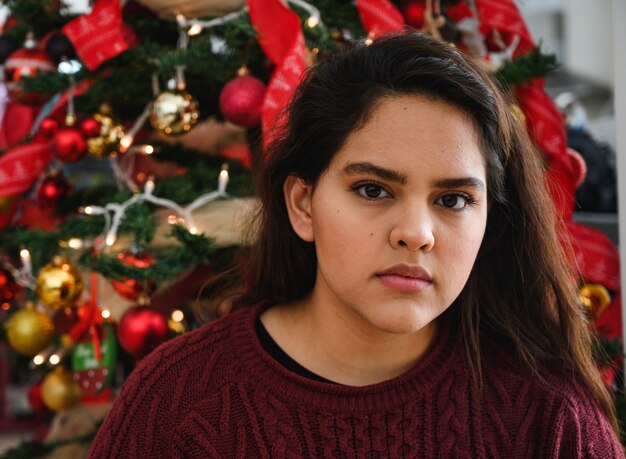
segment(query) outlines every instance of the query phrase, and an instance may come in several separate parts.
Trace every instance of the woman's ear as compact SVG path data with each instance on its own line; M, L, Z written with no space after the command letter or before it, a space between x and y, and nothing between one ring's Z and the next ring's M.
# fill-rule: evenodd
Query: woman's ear
M290 175L284 180L283 189L286 206L291 224L294 230L299 237L308 242L314 242L314 234L311 213L312 191L312 186L306 183L303 179Z

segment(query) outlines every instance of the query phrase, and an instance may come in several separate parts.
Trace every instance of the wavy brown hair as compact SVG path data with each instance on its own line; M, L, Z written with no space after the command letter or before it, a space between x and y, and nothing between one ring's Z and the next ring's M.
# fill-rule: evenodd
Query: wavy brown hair
M241 265L214 279L211 286L226 289L243 282L246 288L234 299L233 308L262 303L273 304L292 301L308 294L314 286L317 264L314 244L301 240L291 227L283 194L283 184L288 175L295 175L314 185L352 132L362 127L381 98L417 93L448 103L469 114L474 123L486 164L488 194L490 205L485 236L473 269L463 290L441 320L457 320L460 325L474 380L481 386L480 333L489 333L508 343L532 372L539 377L539 362L557 361L585 384L618 431L612 400L598 373L591 355L592 339L587 321L577 296L576 275L557 233L566 230L557 218L544 182L543 164L524 127L512 114L507 96L490 77L458 51L425 35L409 32L382 37L369 46L359 43L309 69L297 90L288 111L284 132L271 146L257 176L258 195L261 205L255 229L257 240Z

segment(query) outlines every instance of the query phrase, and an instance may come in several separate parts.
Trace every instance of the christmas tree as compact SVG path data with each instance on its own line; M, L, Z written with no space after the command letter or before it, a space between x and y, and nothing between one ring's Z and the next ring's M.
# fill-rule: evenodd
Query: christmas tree
M249 237L247 212L254 210L252 174L281 121L281 114L306 67L356 40L370 40L383 33L413 27L461 50L494 75L518 102L510 107L525 122L534 141L545 155L547 178L553 189L556 206L567 225L581 273L581 298L599 331L598 359L609 384L617 390L622 385L615 370L621 359L618 259L614 247L599 233L571 222L575 188L585 176L578 156L567 148L562 118L543 89L544 76L557 67L553 56L541 53L513 1L485 0L377 0L337 1L269 0L186 2L151 0L95 0L87 13L73 14L58 0L5 0L10 13L0 37L0 56L5 80L0 89L0 318L4 381L28 394L30 406L26 413L8 414L0 402L0 428L20 427L21 417L46 423L71 407L110 400L138 360L166 340L200 324L192 309L211 300L211 292L202 288L209 275L243 258ZM34 457L67 442L88 442L94 432L67 440L28 444L13 457Z

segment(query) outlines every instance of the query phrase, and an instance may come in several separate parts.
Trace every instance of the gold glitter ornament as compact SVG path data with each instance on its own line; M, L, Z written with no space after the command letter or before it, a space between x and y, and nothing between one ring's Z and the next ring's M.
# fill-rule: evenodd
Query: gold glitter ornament
M586 308L592 320L596 320L601 316L611 303L611 297L609 291L602 285L594 283L586 283L579 289L579 296L581 301Z
M52 341L55 335L53 321L48 315L31 307L28 307L13 314L6 325L7 338L10 345L15 351L26 356L32 357L47 347Z
M83 289L82 279L80 273L71 265L61 257L53 257L52 262L43 267L40 271L36 281L36 292L41 302L47 307L56 311L64 308L73 306L75 302L79 297Z
M150 123L153 128L167 135L179 135L188 132L197 123L199 115L197 102L188 92L173 90L171 91L165 91L158 95L154 101L150 113Z
M52 372L47 375L44 379L41 386L41 394L43 401L48 408L55 411L63 410L72 407L80 401L81 395L81 391L78 385L74 380L72 373L59 366Z
M87 139L87 151L91 154L99 158L115 156L119 150L120 140L124 137L125 133L122 125L116 119L111 116L110 108L102 107L100 112L93 115L92 119L99 123L100 127L98 134L95 136Z

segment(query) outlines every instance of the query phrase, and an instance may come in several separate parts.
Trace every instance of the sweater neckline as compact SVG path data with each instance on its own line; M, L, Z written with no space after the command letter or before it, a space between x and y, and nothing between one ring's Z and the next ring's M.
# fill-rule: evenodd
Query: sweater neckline
M284 367L268 354L262 346L254 328L256 319L265 308L263 304L233 314L231 329L233 347L248 377L253 378L256 386L263 387L279 399L333 411L371 412L377 410L387 410L393 406L400 406L422 394L432 393L432 389L437 386L443 377L457 365L462 365L458 358L459 353L458 333L454 333L447 327L441 326L436 341L424 357L413 367L395 378L367 386L347 386L315 381L296 374Z

